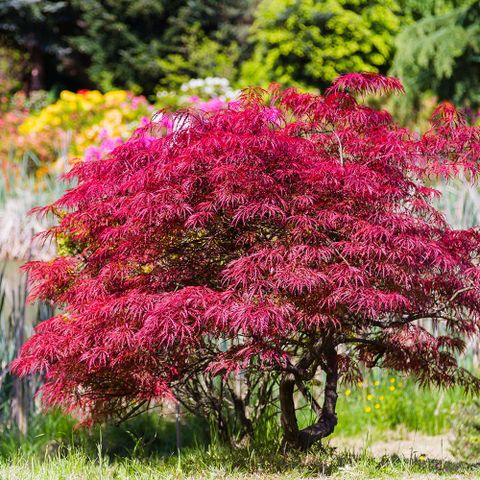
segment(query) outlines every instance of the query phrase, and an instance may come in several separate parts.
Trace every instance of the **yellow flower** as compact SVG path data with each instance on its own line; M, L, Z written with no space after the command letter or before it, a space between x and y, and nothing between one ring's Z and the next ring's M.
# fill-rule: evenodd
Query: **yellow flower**
M370 413L372 411L371 407L366 407L365 410L366 413Z
M113 105L126 101L128 97L128 92L121 90L115 90L117 91L112 91L108 92L104 95L107 105Z
M377 379L374 383L374 386L378 386L380 383Z
M420 461L427 461L427 459L425 455L420 455L419 458Z
M77 95L74 93L70 91L65 90L60 93L60 99L67 102L76 102L77 98Z
M393 392L395 390L395 386L391 385L389 388L389 390Z
M373 395L372 394L368 394L367 396L367 400L372 400L373 399Z
M395 383L396 379L395 381L395 378L390 378L389 382L390 380L390 383Z
M108 125L108 123L113 124L121 124L122 120L122 115L120 111L118 110L110 110L105 113L105 121Z
M349 389L348 388L345 392L345 395L348 396L351 394L351 390Z
M50 173L50 166L48 165L43 165L45 166L41 166L36 170L35 175L38 178L36 179L40 179L45 175L46 175Z
M357 386L360 388L364 387L363 386L363 381L362 383L361 381L357 383Z
M373 406L377 409L379 409L380 408L380 404L378 403L377 403Z
M98 91L97 90L93 90L88 92L84 95L84 97L85 99L91 102L96 103L102 103L104 99L103 95Z
M62 125L62 121L60 117L53 117L49 122L49 126L51 126L58 127Z
M383 401L384 400L384 396L382 395L380 395L379 398L380 401Z

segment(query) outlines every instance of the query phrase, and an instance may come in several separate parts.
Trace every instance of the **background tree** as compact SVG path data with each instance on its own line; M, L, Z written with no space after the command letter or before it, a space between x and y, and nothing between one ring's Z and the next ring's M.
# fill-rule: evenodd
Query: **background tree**
M305 449L331 433L337 422L336 407L338 382L358 380L360 366L386 368L409 373L422 384L461 385L467 389L478 389L480 381L458 365L456 355L465 348L464 338L478 334L480 318L480 235L477 230L453 230L431 203L438 193L424 184L424 176L439 173L445 176L460 170L475 178L478 172L480 129L466 126L451 104L436 109L431 130L422 137L397 126L387 112L374 110L357 101L355 95L402 91L399 80L365 73L342 76L321 97L273 87L267 92L253 88L229 109L208 114L180 115L173 133L157 138L154 124L111 153L108 159L77 164L67 178L78 177L78 185L42 212L57 213L61 222L46 235L70 239L70 253L48 262L32 262L27 266L35 285L33 297L64 307L63 313L38 325L36 334L28 340L13 368L21 375L39 371L47 373L42 400L99 421L109 415L124 418L155 401L185 393L194 376L223 378L235 372L247 379L263 371L276 386L286 444ZM313 424L301 430L297 424L295 394L298 390L317 417ZM322 381L323 396L311 388L313 380ZM424 327L425 320L438 326L433 332Z
M26 91L62 84L71 89L90 88L95 85L103 89L124 88L152 94L159 83L174 88L187 79L198 77L225 75L230 79L236 78L246 36L251 19L254 0L201 1L171 0L114 1L108 0L71 0L65 1L43 0L7 0L0 3L0 36L22 50L31 61L25 72Z
M423 92L430 91L442 100L449 99L460 105L467 105L475 108L480 105L480 3L469 0L454 2L436 2L436 8L432 8L427 1L423 10L414 9L413 14L418 17L417 21L403 29L396 39L397 48L393 63L392 73L402 78L406 86L408 95L405 99L407 108L417 104Z
M45 88L53 83L61 83L69 80L74 86L76 78L77 85L87 86L89 83L81 66L81 59L72 52L67 40L67 35L74 35L77 30L76 19L77 15L70 2L51 0L30 1L26 0L5 0L0 3L0 35L4 40L17 47L26 55L29 61L24 70L24 88L27 92Z
M354 2L346 0L331 0L319 2L312 0L262 0L255 12L255 20L252 30L251 39L254 45L253 56L242 66L242 76L245 84L265 84L275 80L283 85L301 85L319 88L325 87L340 74L352 71L361 71L386 72L393 53L394 36L400 27L399 8L396 0L378 1L362 0Z
M70 40L71 44L90 59L89 76L105 90L113 87L141 90L150 95L159 83L173 88L187 79L208 76L218 76L217 68L230 77L234 77L233 67L238 57L236 46L244 31L243 23L249 15L252 0L228 1L210 0L206 2L178 0L109 1L99 0L72 0L80 11L81 33Z
M158 82L158 86L162 86L167 90L178 87L194 78L221 77L234 82L238 76L238 65L241 53L241 49L237 43L233 42L227 45L206 36L199 24L195 24L190 27L188 32L183 33L180 38L180 43L175 47L174 51L168 54L163 58L158 58L158 65L162 72L162 76Z

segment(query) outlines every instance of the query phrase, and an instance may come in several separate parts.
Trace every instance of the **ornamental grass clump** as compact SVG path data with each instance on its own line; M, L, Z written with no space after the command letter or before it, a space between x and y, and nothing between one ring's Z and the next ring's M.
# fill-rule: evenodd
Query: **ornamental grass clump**
M430 176L451 177L461 172L473 181L478 175L480 136L478 127L467 127L452 105L444 104L435 111L430 130L422 136L398 126L388 112L375 110L361 102L365 95L403 92L399 80L372 74L353 73L339 77L322 96L271 86L269 90L248 89L231 108L209 113L190 112L177 116L173 133L157 138L154 124L135 135L103 160L78 163L67 176L79 184L41 212L59 214L59 224L45 233L47 237L69 239L68 253L49 262L32 262L26 267L34 284L32 296L63 308L62 313L39 325L12 366L18 375L44 371L43 401L98 421L110 416L125 418L151 403L178 396L192 378L226 378L233 373L245 381L260 372L277 385L266 392L261 402L279 401L285 444L304 450L332 433L337 423L336 405L339 382L360 381L360 366L379 367L410 374L422 384L457 385L477 391L480 381L457 364L456 355L465 348L465 339L478 334L480 318L480 233L475 229L454 231L432 204L438 192L425 181ZM236 414L248 432L256 429L244 389L232 389ZM300 395L315 414L315 422L300 429L296 409ZM195 400L200 405L209 384L201 379ZM440 328L427 330L425 320Z

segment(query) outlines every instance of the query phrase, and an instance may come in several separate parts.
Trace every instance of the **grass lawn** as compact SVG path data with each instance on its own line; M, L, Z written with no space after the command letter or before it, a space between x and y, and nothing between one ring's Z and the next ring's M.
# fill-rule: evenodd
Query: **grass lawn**
M339 425L335 433L325 441L325 450L318 448L306 454L291 451L279 452L281 432L275 421L257 443L232 450L221 446L213 434L211 447L204 434L205 425L190 417L184 419L181 431L183 448L180 457L172 454L175 450L175 423L156 414L140 416L119 426L109 425L89 431L74 430L74 420L57 412L36 416L31 422L27 437L21 438L13 431L6 430L0 433L0 480L47 480L222 479L292 480L297 479L377 479L400 480L455 479L480 480L480 464L469 464L458 461L452 454L449 443L456 437L450 428L451 419L460 416L455 407L466 397L456 388L445 392L422 389L406 379L389 376L367 378L361 385L345 386L339 394Z
M366 449L362 452L355 451L354 447L348 451L341 451L340 447L306 454L288 453L284 454L243 449L233 451L217 447L206 449L190 449L183 452L179 458L175 456L146 460L132 457L110 461L102 457L90 458L79 450L70 449L41 459L37 456L20 455L0 460L0 480L67 480L200 479L244 479L273 480L318 479L338 478L343 479L414 479L418 480L437 479L480 479L480 466L463 463L450 460L427 458L414 452L407 456L400 454L388 454L380 456L372 456Z

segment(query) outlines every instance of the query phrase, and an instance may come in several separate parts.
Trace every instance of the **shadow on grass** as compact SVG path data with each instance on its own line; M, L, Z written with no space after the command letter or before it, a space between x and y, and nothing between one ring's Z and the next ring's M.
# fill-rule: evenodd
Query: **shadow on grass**
M168 457L176 454L176 423L157 414L147 414L136 417L118 425L111 424L89 428L76 428L76 420L57 411L52 411L44 415L38 415L30 421L27 436L20 435L17 428L10 428L0 425L0 457L8 458L18 454L39 458L67 456L73 450L81 452L92 459L100 455L111 460L131 457L139 458L160 457ZM209 441L209 424L193 416L181 424L181 433L182 445L186 448L193 448L207 445Z
M395 477L414 474L465 475L469 478L480 478L480 464L431 459L420 456L403 457L398 455L385 455L381 457L374 457L366 450L360 453L326 446L318 446L307 452L284 450L279 446L279 432L269 438L261 438L249 445L233 448L211 441L208 423L191 419L182 425L182 448L180 455L176 455L175 424L157 415L140 417L119 426L111 426L89 430L75 430L73 420L59 414L51 414L37 420L38 424L32 424L28 436L22 438L13 432L2 432L2 441L0 445L0 456L7 461L19 455L26 460L36 458L39 462L62 460L78 457L96 464L125 464L143 462L146 466L168 472L174 472L180 469L182 473L197 476L202 473L221 472L225 475L234 474L269 474L282 475L288 472L295 474L293 478L323 475L344 478L362 478Z
M358 478L356 475L363 475L367 478L375 478L387 476L418 474L437 474L441 475L456 474L478 474L480 470L480 464L470 464L465 462L445 461L415 457L407 458L396 455L387 455L380 457L373 457L366 453L358 454L345 451L339 452L332 448L324 448L320 447L306 453L293 451L283 452L279 450L273 451L266 446L254 448L232 449L223 447L209 448L205 450L190 450L183 452L180 456L182 471L186 473L194 474L203 469L222 469L228 473L237 473L254 474L259 472L273 474L284 474L288 472L294 472L302 476L341 476L341 478Z

